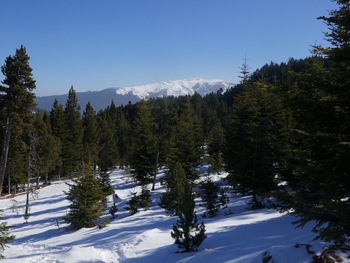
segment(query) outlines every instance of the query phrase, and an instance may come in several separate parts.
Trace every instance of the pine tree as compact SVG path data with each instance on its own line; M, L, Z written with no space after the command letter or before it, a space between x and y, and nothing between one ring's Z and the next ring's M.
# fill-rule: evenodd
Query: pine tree
M165 193L162 193L160 200L160 206L165 209L168 215L179 215L180 207L185 192L185 188L188 184L188 180L185 173L184 169L180 163L177 163L170 167L166 174L166 181L167 189Z
M215 116L211 124L212 127L209 133L208 139L207 141L208 145L209 163L214 171L218 172L222 171L224 162L223 152L224 150L224 132L220 122L215 112L214 116Z
M172 228L171 237L175 239L175 244L179 247L177 248L184 249L180 252L189 252L198 251L198 247L199 247L206 237L205 232L205 226L203 221L199 226L197 216L194 210L195 208L194 195L193 197L191 186L187 185L180 207L180 211L179 218Z
M318 238L328 242L333 242L333 248L340 249L349 249L350 235L350 204L349 200L350 184L350 147L350 114L349 105L350 97L349 93L350 79L350 5L349 1L337 0L338 9L330 11L328 17L321 17L329 27L330 32L325 34L331 45L331 48L316 47L314 57L308 61L306 69L295 76L297 80L293 87L294 96L289 98L294 120L294 135L292 143L294 151L291 155L291 160L288 164L289 171L283 174L283 179L288 183L279 193L278 197L281 203L281 210L292 210L299 218L297 225L303 226L310 221L315 221L316 225L313 230L318 234Z
M126 210L130 211L131 215L136 214L138 211L139 201L139 197L138 197L136 192L133 192L132 195L131 199L127 202L127 206L125 207L125 211Z
M114 189L112 185L112 183L110 177L110 173L105 171L100 171L99 175L100 183L102 190L106 197L113 194L114 193Z
M27 146L24 140L23 134L24 126L23 121L20 120L19 116L15 113L14 118L15 118L12 127L10 146L11 144L8 154L7 177L7 185L9 194L13 185L14 189L14 193L16 193L18 189L18 184L25 184L26 180L27 162Z
M113 130L111 128L105 115L99 112L98 119L98 124L100 128L100 134L99 136L100 140L99 144L98 161L98 166L102 172L106 172L116 166L118 162L119 156L118 145L118 141Z
M84 133L83 140L84 154L84 158L88 157L86 156L91 156L93 165L95 167L98 161L98 147L99 143L98 132L98 123L96 118L96 114L90 102L88 102L84 111L82 119L83 123L82 122Z
M181 163L189 180L195 180L198 176L194 168L200 164L201 158L203 155L203 130L200 121L198 117L195 113L189 97L186 97L184 102L181 105L181 111L176 129L173 135L169 144L168 155L167 162L168 166L174 165L176 163Z
M146 189L148 188L144 186L139 197L139 203L140 207L144 209L144 210L148 210L151 203L150 194L150 190Z
M63 173L62 160L63 159L62 146L63 142L66 140L67 136L67 130L64 113L63 105L58 102L57 99L55 99L52 110L51 109L50 116L50 121L52 133L55 138L57 144L58 156L57 161L55 164L55 173L59 175L59 177L62 171Z
M71 203L69 206L69 211L67 215L63 217L63 220L71 226L75 230L85 227L87 228L95 226L99 224L99 219L103 214L106 202L106 198L105 194L102 189L99 179L95 178L93 174L86 174L78 179L73 179L73 184L69 184L69 191L65 193L67 196L67 200Z
M65 118L67 130L66 138L62 143L63 169L67 175L72 175L76 171L80 170L82 162L83 156L83 130L80 111L80 107L78 103L75 90L72 85L69 91L64 113L65 114Z
M153 182L152 187L152 191L154 191L156 182L156 178L158 171L159 167L165 164L167 148L169 141L172 127L170 127L170 123L172 119L168 106L167 99L162 98L158 98L155 102L155 104L152 109L152 115L155 116L156 130L156 135L157 141L156 145L155 158L155 168Z
M217 215L219 207L219 195L218 197L219 188L208 176L205 181L201 184L200 189L201 187L201 196L204 203L205 204L202 205L206 207L206 211L204 215L208 214L210 218L211 217L215 217Z
M125 115L121 108L118 108L117 111L116 128L115 133L115 137L119 139L117 141L117 146L119 150L119 163L121 167L123 167L128 163L129 159L130 152L131 136L131 128L130 124L125 117Z
M113 219L117 217L116 214L118 211L118 209L115 203L115 202L112 203L114 204L110 207L109 212L112 216L112 220Z
M130 164L133 170L133 175L138 182L142 185L147 184L151 182L154 176L155 167L156 151L156 139L154 135L154 120L151 114L151 110L145 101L141 101L138 105L137 112L133 125L133 135L132 154Z
M284 146L284 134L283 132L288 121L282 106L281 100L273 91L273 87L262 82L258 82L251 84L246 84L244 92L236 97L234 106L232 110L230 122L226 131L225 139L226 143L225 158L230 175L230 180L232 184L238 186L238 189L244 194L248 193L252 194L252 208L259 208L263 206L262 198L276 188L275 176L278 172L279 166L275 164L280 164L283 156L281 150Z
M1 222L0 225L0 259L4 258L3 254L1 253L3 252L5 248L7 243L15 239L15 236L9 234L9 229L10 231L11 226L8 226L6 222ZM3 220L4 218L0 216L0 220ZM0 210L0 214L2 211L3 210Z
M5 86L0 85L0 106L3 108L5 116L5 130L3 134L3 140L0 158L0 195L1 197L3 182L4 180L11 137L12 127L14 124L14 114L17 114L19 119L23 119L30 115L31 115L31 108L35 105L34 101L35 95L32 91L35 89L35 81L32 75L32 69L29 64L29 57L24 46L21 46L21 48L16 50L15 55L7 57L3 66L1 67L1 71L5 78L2 82Z

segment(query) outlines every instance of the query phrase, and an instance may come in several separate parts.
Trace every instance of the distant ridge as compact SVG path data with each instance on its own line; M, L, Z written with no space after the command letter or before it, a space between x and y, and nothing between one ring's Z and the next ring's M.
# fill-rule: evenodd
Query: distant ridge
M77 92L78 104L79 102L82 112L89 100L96 112L110 105L112 100L113 100L116 106L125 105L130 102L135 103L143 99L173 96L175 97L187 95L192 95L196 92L202 96L215 92L221 89L224 91L233 86L231 83L221 80L207 80L200 78L194 78L196 79L164 81L155 83L136 86L112 88L109 88L99 91ZM65 106L68 94L63 95L57 95L41 97L37 97L35 100L39 109L50 111L51 110L55 99L56 99Z

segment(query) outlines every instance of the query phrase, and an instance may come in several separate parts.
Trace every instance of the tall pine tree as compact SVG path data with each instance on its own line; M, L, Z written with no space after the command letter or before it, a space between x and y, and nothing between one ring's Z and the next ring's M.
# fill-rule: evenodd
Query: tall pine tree
M3 139L0 160L0 195L1 197L3 182L4 180L11 137L12 128L14 120L14 114L17 114L19 119L22 119L31 114L31 110L35 105L34 101L35 95L33 91L35 88L35 81L32 74L32 69L29 64L30 57L28 55L25 47L21 45L21 48L16 50L15 55L7 57L4 64L1 68L1 71L5 78L2 82L3 85L0 86L0 106L4 112L5 120L5 130L3 134Z
M74 88L72 86L69 91L68 98L66 104L64 113L65 117L67 131L65 139L62 143L63 170L66 174L70 176L74 173L82 169L83 157L83 130L81 118L80 109Z
M133 174L137 181L142 185L147 184L151 182L154 176L155 169L156 149L156 139L154 135L155 126L153 117L152 117L150 108L145 101L141 101L138 105L137 111L135 119L133 123L133 135L132 154L130 164L133 170Z

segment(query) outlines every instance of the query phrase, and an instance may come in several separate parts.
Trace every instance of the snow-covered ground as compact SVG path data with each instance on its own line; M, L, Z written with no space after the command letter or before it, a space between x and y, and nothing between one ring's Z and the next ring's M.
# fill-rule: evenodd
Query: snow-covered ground
M288 215L279 213L273 210L264 209L252 211L247 209L246 203L250 197L243 197L231 196L228 208L221 210L219 216L212 218L202 218L203 208L196 206L199 222L205 222L207 237L200 247L198 252L188 253L177 253L177 248L170 235L171 229L177 218L166 216L164 210L158 206L160 196L165 188L158 183L151 196L152 204L149 210L139 212L133 215L124 209L133 191L141 191L123 170L114 170L111 175L114 187L119 197L117 205L119 209L117 218L112 220L105 228L99 229L98 227L82 229L72 232L61 219L67 212L68 202L63 191L67 191L69 186L64 182L55 182L48 186L37 191L37 195L31 195L30 208L30 217L26 225L23 218L25 202L25 194L14 198L0 200L0 209L4 210L3 215L8 223L14 227L10 232L17 237L4 252L5 258L3 262L140 262L198 262L202 263L225 262L263 262L264 256L272 256L272 262L312 262L312 255L308 254L305 245L295 248L295 244L312 244L311 250L320 252L325 245L318 241L312 241L315 234L311 232L312 224L308 225L303 229L295 229L292 223L295 219ZM214 180L219 180L226 175L216 175ZM111 218L107 212L105 218Z

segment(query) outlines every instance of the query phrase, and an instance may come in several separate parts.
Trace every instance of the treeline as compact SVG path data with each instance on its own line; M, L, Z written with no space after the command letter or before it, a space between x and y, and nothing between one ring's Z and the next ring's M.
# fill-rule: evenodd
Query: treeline
M129 167L132 174L142 186L155 182L158 167L167 167L168 200L174 200L172 195L180 189L184 194L188 183L194 183L199 176L194 167L204 161L210 163L213 170L218 172L224 169L229 172L228 183L239 193L252 195L251 208L258 208L268 205L295 214L298 219L297 223L300 227L312 220L316 220L315 231L321 239L333 242L335 248L348 249L350 233L350 111L350 46L349 1L338 0L339 9L331 11L328 17L321 17L329 27L330 33L325 34L333 47L327 48L315 46L311 57L297 60L293 59L281 64L270 63L249 75L244 66L241 84L227 91L202 97L197 94L191 96L162 98L116 107L112 101L109 107L96 113L90 104L86 105L82 117L73 86L64 106L55 101L51 112L31 114L33 96L31 92L35 85L29 73L21 68L25 64L21 58L27 56L23 47L13 57L9 57L2 69L5 78L1 96L1 118L3 148L1 166L7 161L3 190L8 191L10 183L16 189L18 185L23 185L28 175L28 161L30 141L35 141L35 162L31 175L48 179L58 176L74 177L83 174L86 170L104 172L116 166ZM21 81L14 72L23 72ZM165 208L172 208L172 203L165 203ZM13 70L17 66L21 70ZM10 139L7 131L11 131Z

